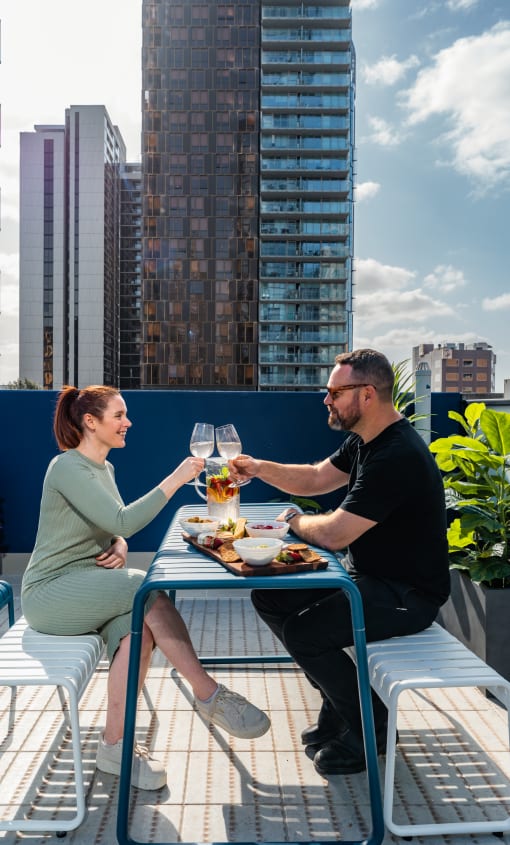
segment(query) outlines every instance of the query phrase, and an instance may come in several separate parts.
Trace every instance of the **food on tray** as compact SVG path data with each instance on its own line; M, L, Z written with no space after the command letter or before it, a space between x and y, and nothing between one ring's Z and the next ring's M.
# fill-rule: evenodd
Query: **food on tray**
M275 559L279 562L289 564L299 562L312 562L319 561L321 558L320 554L311 549L304 543L294 543L285 546Z
M242 560L234 548L232 542L226 542L219 548L219 554L222 560L226 562L234 562Z
M220 525L217 532L217 536L224 539L242 539L245 535L245 528L247 520L246 518L238 518L237 521L229 520L228 524Z
M218 549L225 543L221 538L211 534L204 533L197 536L197 542L207 548L210 548L214 550Z
M252 528L259 530L271 530L278 527L271 524L254 524L253 523Z
M210 523L215 521L209 518L204 518L197 516L193 516L195 517L190 517L187 521L187 522L192 523Z

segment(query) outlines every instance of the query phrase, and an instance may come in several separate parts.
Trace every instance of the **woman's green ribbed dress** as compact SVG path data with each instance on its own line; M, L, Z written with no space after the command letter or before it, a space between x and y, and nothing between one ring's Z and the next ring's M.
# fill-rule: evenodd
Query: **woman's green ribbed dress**
M97 463L75 450L69 450L55 457L48 467L43 486L38 529L35 546L23 578L21 595L22 611L30 626L41 632L60 635L75 635L97 631L106 643L108 656L111 661L122 638L130 633L131 614L134 595L146 575L141 569L109 569L97 565L95 558L110 546L114 537L129 537L145 526L160 512L168 501L159 486L126 507L123 502L115 482L113 465L108 462L104 464ZM151 593L146 605L146 613L157 596Z

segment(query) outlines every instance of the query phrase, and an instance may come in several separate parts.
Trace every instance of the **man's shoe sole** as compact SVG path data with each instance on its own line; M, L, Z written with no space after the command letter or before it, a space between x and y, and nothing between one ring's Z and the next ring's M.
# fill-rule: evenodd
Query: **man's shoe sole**
M321 764L314 761L314 767L317 772L323 776L334 775L343 775L360 773L366 770L366 764L364 759L357 761L352 761L352 763L346 763L342 765L334 766L336 765L329 765L321 766Z

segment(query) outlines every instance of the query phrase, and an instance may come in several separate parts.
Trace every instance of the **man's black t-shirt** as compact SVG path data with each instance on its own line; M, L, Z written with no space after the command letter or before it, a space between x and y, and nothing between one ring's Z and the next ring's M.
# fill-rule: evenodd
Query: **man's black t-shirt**
M348 571L407 582L440 606L449 596L450 585L444 488L441 476L434 459L426 444L406 419L401 419L388 427L373 440L365 444L357 434L350 434L330 460L335 467L350 474L347 494L340 507L347 511L378 523L349 545L346 566Z

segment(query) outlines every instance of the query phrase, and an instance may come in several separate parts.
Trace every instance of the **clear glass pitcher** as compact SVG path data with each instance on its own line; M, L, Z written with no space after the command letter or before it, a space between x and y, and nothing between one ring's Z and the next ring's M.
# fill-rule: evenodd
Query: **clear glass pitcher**
M222 524L227 524L229 520L236 522L240 514L240 494L239 487L230 487L232 479L229 475L228 464L224 458L218 457L205 459L205 485L196 478L195 483L196 492L207 502L208 515L213 519L219 519ZM205 496L202 490L205 486Z

